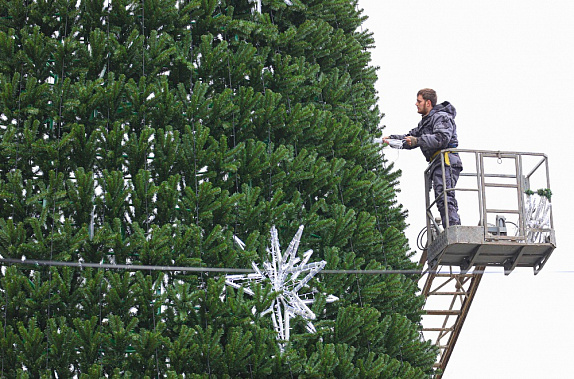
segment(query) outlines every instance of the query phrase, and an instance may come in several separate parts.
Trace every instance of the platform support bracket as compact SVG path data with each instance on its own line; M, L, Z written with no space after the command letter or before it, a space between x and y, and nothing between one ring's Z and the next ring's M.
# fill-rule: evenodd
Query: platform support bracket
M509 275L516 267L525 250L526 246L521 246L518 251L514 257L508 259L504 264L504 273L505 275Z
M461 272L464 273L468 272L470 269L475 263L476 259L479 255L483 245L477 245L472 251L469 257L465 257L460 267Z

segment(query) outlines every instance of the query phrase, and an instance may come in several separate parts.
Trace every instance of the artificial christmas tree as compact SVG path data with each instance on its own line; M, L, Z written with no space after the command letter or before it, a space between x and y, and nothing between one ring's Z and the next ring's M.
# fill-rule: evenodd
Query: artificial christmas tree
M0 253L5 260L1 281L1 375L7 377L179 377L333 376L338 377L423 377L431 374L436 351L419 337L421 298L417 296L416 275L319 273L310 286L318 290L312 308L316 333L308 333L301 318L291 321L290 342L278 341L271 320L262 314L278 295L267 283L255 288L253 297L225 285L225 272L213 269L250 268L252 262L265 262L270 230L275 224L280 241L289 241L301 224L306 226L300 242L330 269L413 269L404 232L406 215L395 199L399 173L386 166L379 147L373 143L381 115L376 105L375 68L369 66L372 35L360 29L363 19L355 1L261 1L261 7L247 0L114 0L1 1L0 6ZM14 263L21 259L49 261L41 265ZM161 269L168 266L203 268L196 271ZM246 243L243 251L234 244L234 234ZM101 267L78 267L78 262L101 263ZM125 265L144 265L150 269L126 269ZM339 300L328 304L324 294L336 296ZM64 268L57 262L77 263Z

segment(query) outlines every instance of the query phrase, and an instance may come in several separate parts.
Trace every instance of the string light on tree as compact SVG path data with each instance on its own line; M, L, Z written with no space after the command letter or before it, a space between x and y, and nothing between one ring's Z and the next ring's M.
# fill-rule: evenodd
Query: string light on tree
M255 11L261 14L262 4L261 0L249 0L253 3L255 3ZM288 0L284 0L285 4L289 6L292 5L293 5L292 1Z
M290 333L290 320L297 315L307 320L306 329L311 333L317 332L311 321L315 320L316 316L307 305L314 303L314 295L317 291L309 288L307 293L300 294L300 291L304 290L311 279L326 266L326 261L308 263L313 252L309 250L304 253L302 259L296 256L304 226L301 225L284 254L281 253L277 230L274 225L270 231L271 249L267 248L267 252L270 257L269 261L263 263L262 271L253 261L252 266L256 273L244 275L226 275L226 284L237 289L243 288L244 292L253 296L255 292L250 288L253 283L259 284L266 280L270 281L278 295L269 308L261 313L261 315L271 314L273 325L278 334L277 338L281 341L288 341ZM326 297L326 303L331 303L339 299L335 296L330 295ZM233 237L243 251L245 245L239 238Z

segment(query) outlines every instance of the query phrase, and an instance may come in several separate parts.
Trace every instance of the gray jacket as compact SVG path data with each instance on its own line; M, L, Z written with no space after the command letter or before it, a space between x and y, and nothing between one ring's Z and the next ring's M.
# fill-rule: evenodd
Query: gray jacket
M404 143L402 148L409 149L420 147L423 154L427 161L431 161L435 153L443 149L458 147L457 129L454 119L456 115L456 109L448 102L446 101L433 107L429 114L423 117L416 128L412 129L408 134L402 135L391 135L390 138L403 140L407 136L412 136L417 137L418 143L416 147L411 147ZM455 153L449 154L450 162L452 167L462 167L462 163L459 156Z

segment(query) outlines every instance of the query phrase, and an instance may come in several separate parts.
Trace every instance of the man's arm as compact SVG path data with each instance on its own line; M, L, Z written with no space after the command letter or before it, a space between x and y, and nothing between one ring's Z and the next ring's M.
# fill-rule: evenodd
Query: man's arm
M387 143L388 145L388 139L392 139L403 140L403 148L408 149L412 149L417 147L418 146L417 141L417 128L416 128L412 130L407 134L397 135L392 135L385 137L383 137L383 142Z
M433 126L432 134L425 134L420 136L416 141L418 145L431 150L440 150L448 147L448 144L453 134L454 130L454 125L449 117L443 116L444 117L437 118L434 123Z
M416 147L418 146L419 138L418 138L414 136L406 136L405 139L405 144L412 148Z

